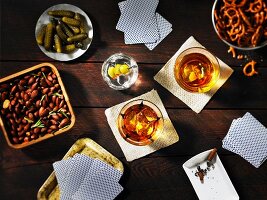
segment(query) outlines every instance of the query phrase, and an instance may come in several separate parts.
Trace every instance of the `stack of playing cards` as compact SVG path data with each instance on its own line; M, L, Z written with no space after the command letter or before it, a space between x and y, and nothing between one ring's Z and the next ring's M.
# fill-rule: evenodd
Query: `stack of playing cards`
M81 154L75 154L73 157L66 160L56 161L58 162L53 163L53 166L60 190L60 199L63 200L71 199L76 200L99 199L114 199L124 188L118 183L123 173L109 165L104 162L97 159L93 159L85 155Z
M257 168L266 160L267 156L267 129L255 118L249 113L246 113L242 118L234 119L228 132L226 136L221 143L223 143L222 147L237 154L241 156Z
M128 0L119 3L119 7L121 12L121 15L117 24L116 29L124 32L124 36L125 44L133 44L144 43L149 50L153 50L172 30L172 25L158 13L155 12L159 2L159 0Z

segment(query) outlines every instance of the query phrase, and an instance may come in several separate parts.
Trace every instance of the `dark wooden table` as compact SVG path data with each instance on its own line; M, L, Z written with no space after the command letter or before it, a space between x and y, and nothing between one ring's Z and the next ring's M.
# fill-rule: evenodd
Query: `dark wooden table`
M207 0L198 1L188 0L160 0L157 11L173 24L173 32L157 47L153 51L149 51L144 45L124 45L123 34L115 29L120 13L117 5L119 1L97 0L62 1L26 0L22 1L12 0L2 0L0 4L1 9L0 78L34 65L44 62L51 62L59 69L70 98L77 119L74 128L66 134L61 135L22 150L14 150L7 145L4 137L0 133L0 199L35 199L39 188L53 170L52 163L61 159L74 142L79 138L88 137L94 140L122 161L125 168L121 183L125 189L117 199L197 199L194 190L181 165L192 156L211 148L217 147L221 160L241 199L266 199L267 193L267 165L266 161L258 170L236 154L222 149L222 140L226 134L233 119L243 116L248 110L267 127L267 48L245 53L259 62L258 67L259 75L250 78L243 75L241 66L246 62L234 59L227 52L228 47L215 35L211 20L211 10L213 1ZM107 123L104 110L109 107L149 91L153 88L157 90L180 137L178 143L132 162L127 162ZM195 113L183 103L155 81L153 77L171 57L185 40L191 35L234 69L234 73L226 83L218 91L200 114ZM57 62L44 55L36 44L34 33L37 20L44 10L53 5L60 3L69 3L78 6L88 14L92 21L94 29L94 36L92 44L87 52L78 59L70 62ZM141 85L135 86L128 90L120 92L109 88L101 77L101 67L103 62L107 57L116 52L123 52L135 58L139 65Z

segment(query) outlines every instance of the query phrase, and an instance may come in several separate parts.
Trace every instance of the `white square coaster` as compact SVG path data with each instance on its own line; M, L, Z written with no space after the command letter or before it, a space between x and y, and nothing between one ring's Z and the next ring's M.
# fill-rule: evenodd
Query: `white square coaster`
M177 97L187 105L194 111L197 113L201 112L201 111L217 91L226 81L231 75L233 73L233 69L231 68L223 62L218 58L219 63L220 67L220 78L212 88L211 90L205 93L193 93L186 91L178 85L178 84L175 79L174 74L174 67L177 56L185 50L192 47L200 47L205 48L205 47L195 40L193 36L190 36L186 41L179 49L174 55L164 66L154 77L155 80Z
M136 159L140 158L156 151L160 149L171 145L179 141L179 137L172 123L156 90L151 91L130 100L119 104L105 110L105 114L107 118L108 123L112 131L122 150L125 156L127 161L132 161ZM122 138L117 127L117 118L120 112L124 105L130 101L134 100L136 99L141 99L148 100L158 106L162 113L164 120L164 128L163 132L156 141L149 145L143 146L137 146L129 143Z

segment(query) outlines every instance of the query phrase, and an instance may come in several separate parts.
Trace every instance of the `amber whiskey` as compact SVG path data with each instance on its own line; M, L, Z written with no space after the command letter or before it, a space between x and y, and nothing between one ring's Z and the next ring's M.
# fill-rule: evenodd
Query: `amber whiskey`
M163 126L163 119L161 114L158 108L154 104L152 109L151 105L152 103L147 101L141 100L137 100L137 102L130 102L131 106L127 105L126 108L123 108L118 118L118 122L119 130L123 138L127 141L133 144L138 145L145 145L149 144L154 141L157 137L157 133L162 130Z
M175 64L175 69L174 71L176 80L182 88L188 91L193 92L205 92L209 91L218 79L219 73L219 68L217 60L214 56L203 54L202 48L196 48L196 50L190 53L182 55L182 57L178 57Z

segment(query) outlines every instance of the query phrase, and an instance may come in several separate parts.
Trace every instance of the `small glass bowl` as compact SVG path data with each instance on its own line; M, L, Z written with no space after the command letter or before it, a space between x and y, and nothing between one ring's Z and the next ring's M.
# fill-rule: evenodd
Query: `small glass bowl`
M136 81L138 77L138 66L135 60L131 57L122 53L117 53L112 55L103 63L102 68L102 74L103 78L108 85L110 87L116 90L122 90L130 88ZM115 67L116 64L122 65L125 64L129 67L129 72L126 74L121 74L116 77L117 78L112 78L108 75L108 71L109 67Z
M214 14L214 13L218 6L220 6L221 2L222 1L215 0L212 8L212 14L211 12L212 16L211 15L212 19L212 23L215 31L218 36L223 42L229 46L231 46L236 49L238 49L244 51L251 50L255 50L263 47L267 45L267 40L265 40L265 41L261 43L256 46L245 47L241 47L233 44L229 42L220 36L220 35L216 27L215 19Z
M176 80L176 81L179 85L181 87L186 91L196 93L196 92L201 93L208 92L215 84L218 80L220 75L220 67L217 58L211 53L207 50L203 48L199 47L193 47L183 51L181 54L180 53L176 59L176 61L174 67L174 76ZM180 69L183 65L186 59L188 59L188 61L195 59L198 61L195 57L190 58L190 55L192 55L195 54L202 56L209 61L211 65L210 67L212 72L210 73L211 79L207 82L205 84L194 86L188 84L184 79Z
M164 126L164 122L162 114L159 108L153 103L149 101L141 99L137 99L139 100L134 100L127 103L121 110L118 117L117 122L117 126L120 133L123 138L124 139L128 142L134 145L141 146L148 145L157 140L160 134L162 134ZM136 133L134 133L128 134L126 130L125 131L126 128L124 122L125 113L127 113L128 109L133 109L134 106L144 106L144 105L150 108L154 111L157 116L157 120L153 123L158 123L153 125L156 126L156 127L151 134L147 134L146 136L140 136Z

